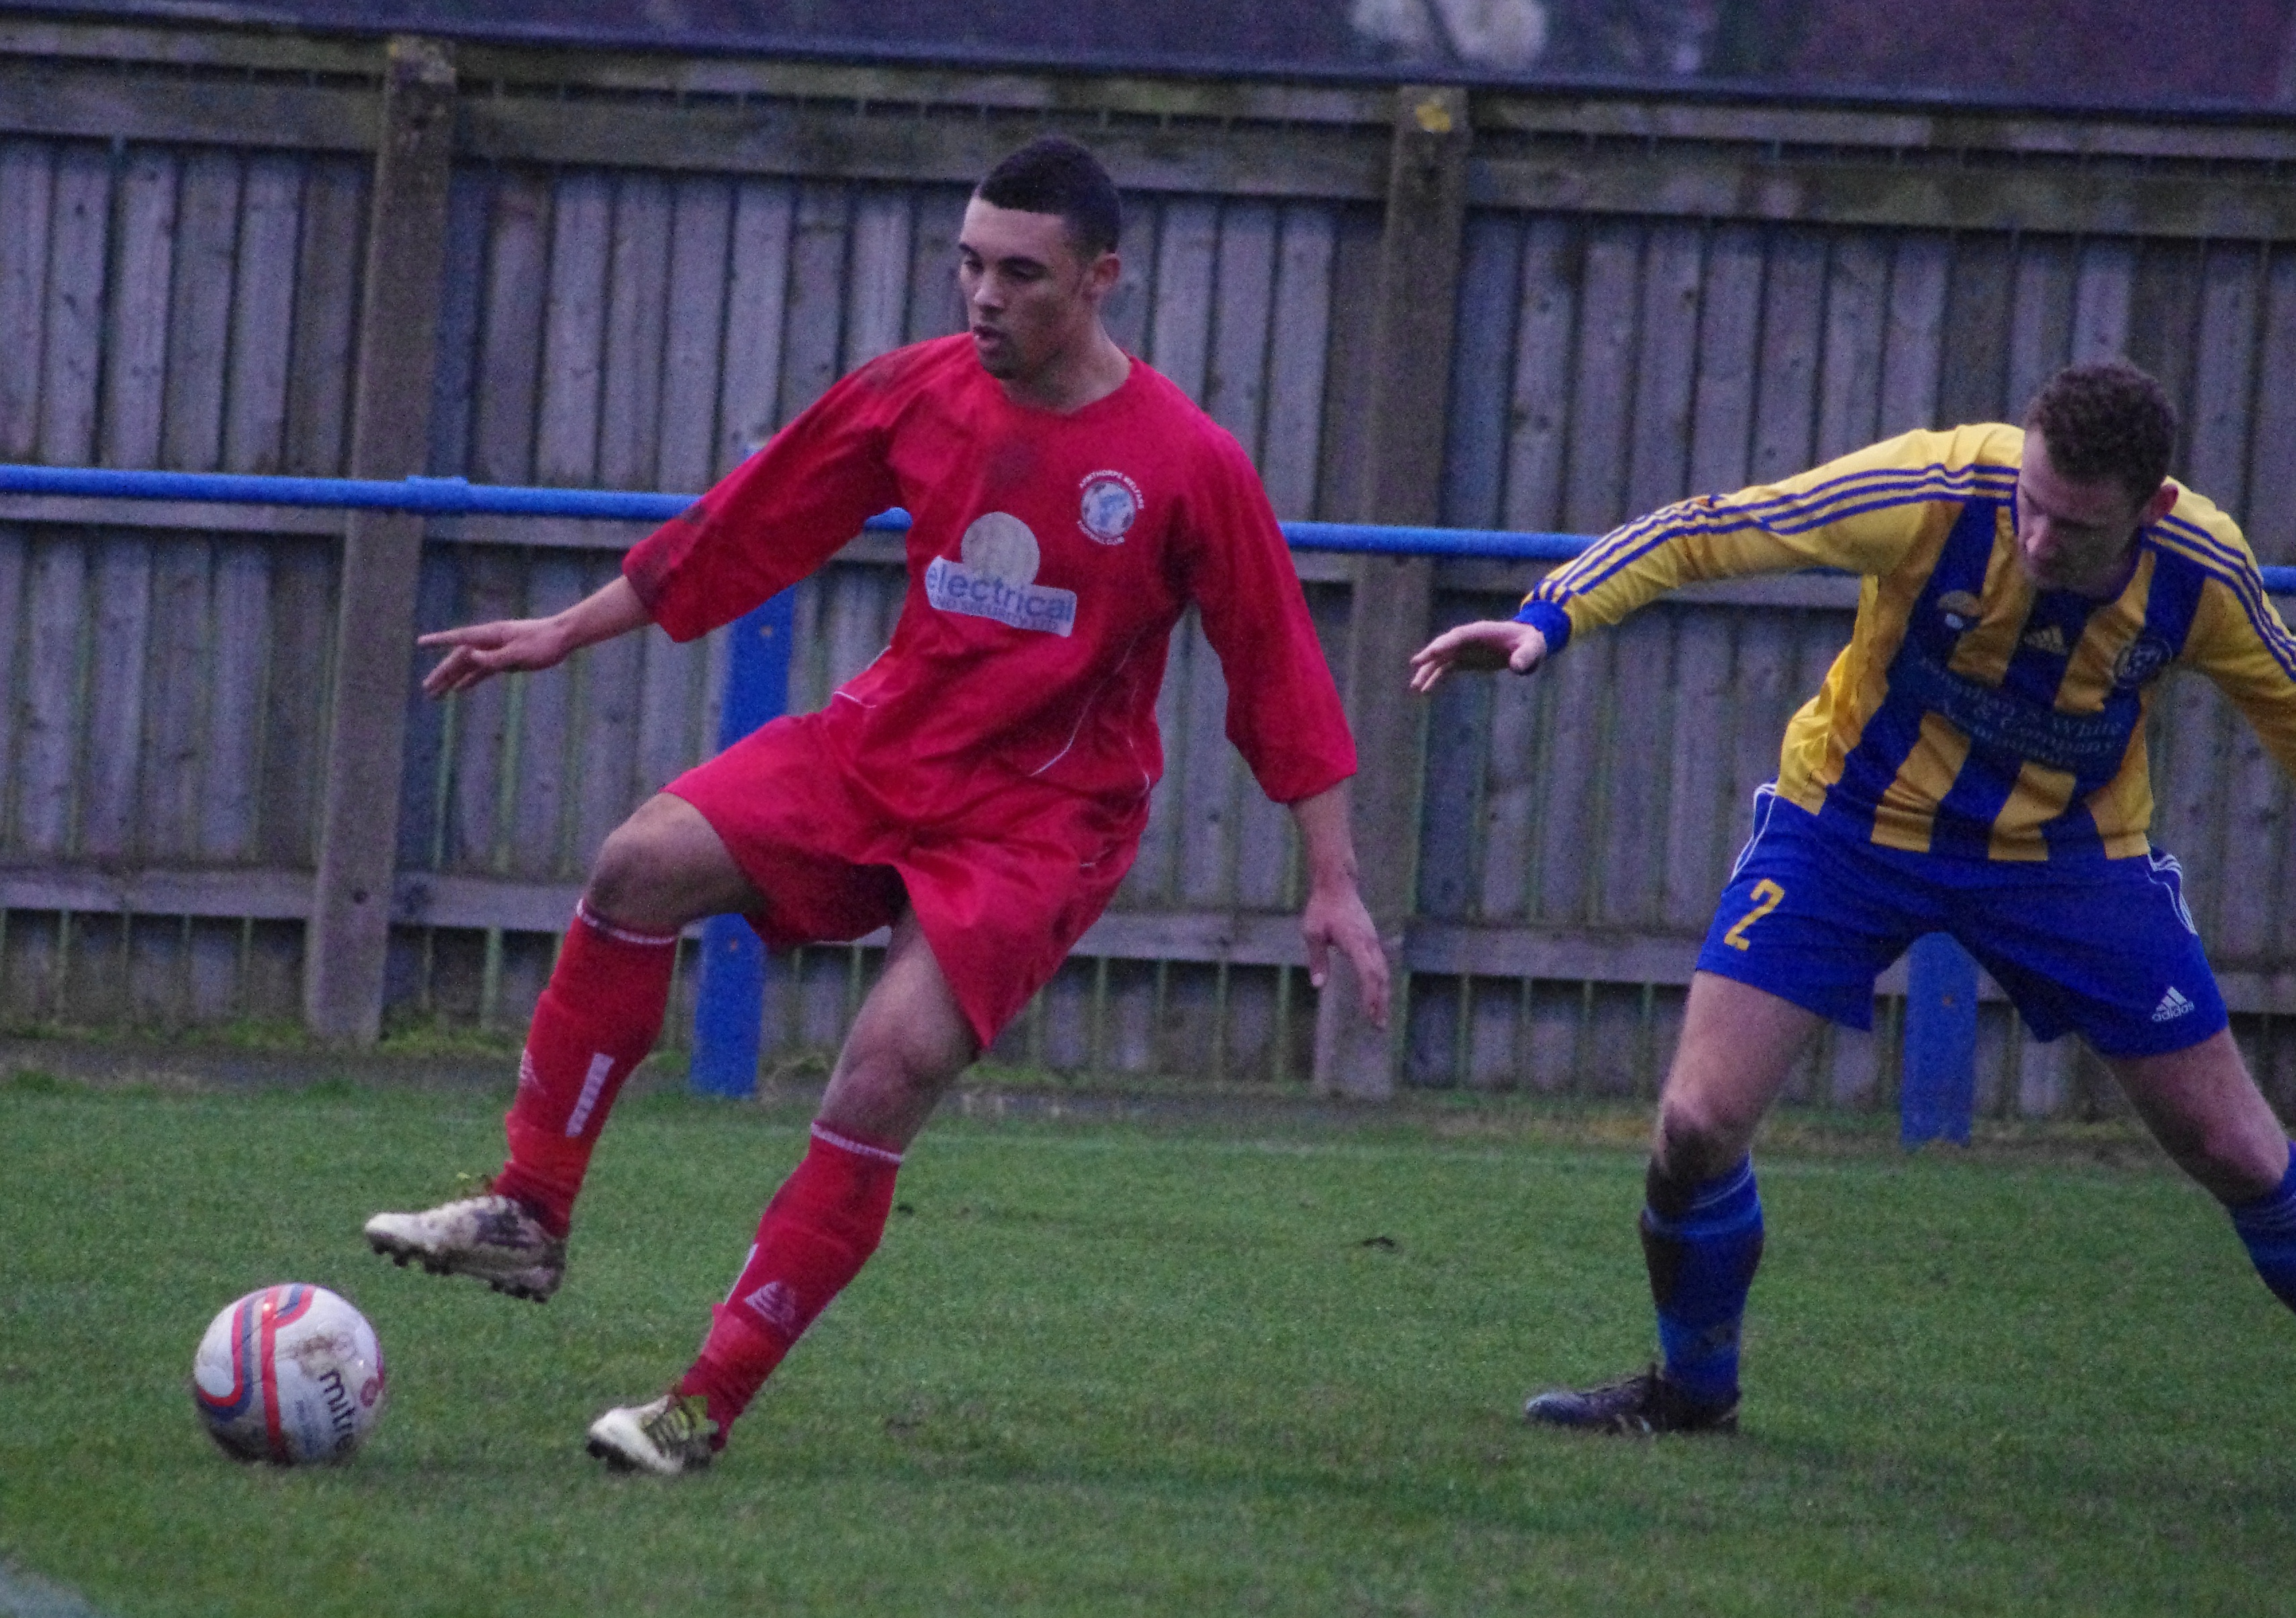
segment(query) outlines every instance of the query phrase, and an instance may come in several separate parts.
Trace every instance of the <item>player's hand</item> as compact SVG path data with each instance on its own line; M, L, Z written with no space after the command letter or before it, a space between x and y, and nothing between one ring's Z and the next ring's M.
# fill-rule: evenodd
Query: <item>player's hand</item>
M1504 669L1525 676L1539 666L1547 653L1545 634L1530 625L1511 620L1482 620L1462 625L1442 633L1411 658L1411 686L1415 693L1428 693L1449 670L1489 671Z
M420 637L417 645L425 647L447 646L447 653L424 678L423 691L434 699L469 688L496 674L542 669L555 666L573 650L575 643L559 618L502 620L447 629Z
M1310 983L1321 990L1329 978L1330 951L1336 945L1354 969L1361 1009L1376 1028L1386 1029L1390 1014L1390 986L1388 965L1376 930L1353 882L1316 887L1311 891L1301 917Z

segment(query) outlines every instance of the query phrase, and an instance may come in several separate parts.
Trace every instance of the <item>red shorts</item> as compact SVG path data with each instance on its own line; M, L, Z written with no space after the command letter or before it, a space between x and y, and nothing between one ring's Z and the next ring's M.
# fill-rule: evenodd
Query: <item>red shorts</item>
M983 1049L1056 972L1073 945L1103 910L1136 856L1146 805L1119 813L1093 800L1020 778L929 822L894 815L859 779L825 736L819 714L777 719L674 780L665 789L700 810L766 902L750 920L770 949L856 939L895 920L906 905L913 907L931 950Z

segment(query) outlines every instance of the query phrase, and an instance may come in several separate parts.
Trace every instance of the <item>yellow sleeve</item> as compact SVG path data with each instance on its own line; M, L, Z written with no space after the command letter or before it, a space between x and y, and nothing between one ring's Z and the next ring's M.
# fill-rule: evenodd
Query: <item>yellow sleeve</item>
M1918 431L1869 447L1775 484L1685 500L1614 530L1533 587L1518 618L1545 629L1553 650L1577 630L1611 625L1663 592L1683 585L1728 577L1826 566L1861 575L1886 575L1916 544L1925 516L1941 502L1962 503L1976 496L2005 498L2013 483L2021 436L2016 429L1990 425L1943 431Z
M2247 578L2235 583L2212 577L2204 582L2180 661L2207 675L2241 710L2284 770L2296 776L2296 643L2264 590L2259 574L2243 546Z

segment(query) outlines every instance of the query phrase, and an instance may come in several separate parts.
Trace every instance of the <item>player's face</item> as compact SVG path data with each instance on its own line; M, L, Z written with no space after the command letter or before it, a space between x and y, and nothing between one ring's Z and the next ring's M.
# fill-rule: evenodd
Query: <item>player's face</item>
M2038 588L2101 595L2117 590L2124 581L2137 528L2163 515L2175 500L2174 487L2167 485L2150 501L2137 501L2120 480L2079 481L2063 477L2052 464L2041 433L2027 431L2017 485L2017 541L2020 558L2027 576Z
M959 237L959 283L977 355L986 371L1001 381L1028 382L1063 359L1086 351L1096 327L1099 306L1116 279L1119 263L1112 251L1087 260L1075 249L1066 220L1057 215L1004 209L974 197L967 206Z

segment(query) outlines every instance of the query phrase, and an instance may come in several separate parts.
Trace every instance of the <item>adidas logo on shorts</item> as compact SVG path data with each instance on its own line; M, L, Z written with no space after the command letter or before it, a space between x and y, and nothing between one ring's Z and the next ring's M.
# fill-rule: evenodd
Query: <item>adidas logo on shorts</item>
M2197 1006L2172 985L2166 991L2150 1018L2155 1023L2171 1021L2194 1011Z

